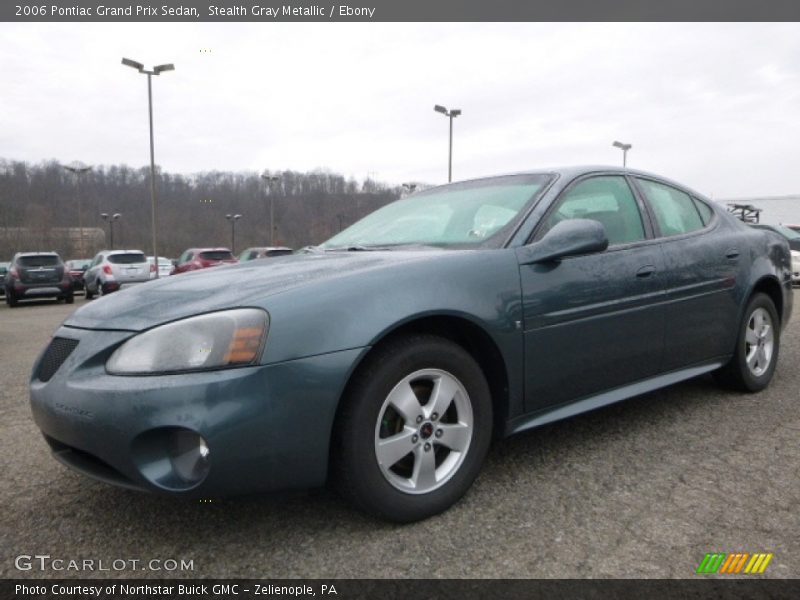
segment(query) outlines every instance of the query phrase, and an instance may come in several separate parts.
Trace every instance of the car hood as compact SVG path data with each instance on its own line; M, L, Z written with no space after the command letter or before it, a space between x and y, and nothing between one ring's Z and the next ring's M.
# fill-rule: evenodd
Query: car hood
M205 312L245 306L264 306L264 298L322 280L332 280L359 275L377 269L397 268L401 264L437 259L451 253L440 250L416 250L412 251L371 251L292 255L200 270L153 280L97 299L77 310L63 324L68 326L91 329L140 331L167 322Z

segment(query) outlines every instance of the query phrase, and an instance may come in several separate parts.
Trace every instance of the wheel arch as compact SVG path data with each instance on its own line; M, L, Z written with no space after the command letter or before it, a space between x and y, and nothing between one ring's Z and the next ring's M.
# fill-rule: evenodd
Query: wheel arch
M764 293L770 298L775 306L779 320L783 325L784 315L784 306L783 289L780 283L776 277L772 275L764 275L755 282L747 296L747 300L743 305L742 311L749 300L757 293Z
M476 361L484 373L490 390L493 412L493 432L496 437L503 435L509 409L509 378L508 367L500 349L485 328L471 319L461 314L438 313L432 314L417 315L395 324L377 335L369 345L369 350L361 355L349 373L338 402L334 423L337 421L350 386L356 376L374 351L397 337L422 333L440 336L464 348Z

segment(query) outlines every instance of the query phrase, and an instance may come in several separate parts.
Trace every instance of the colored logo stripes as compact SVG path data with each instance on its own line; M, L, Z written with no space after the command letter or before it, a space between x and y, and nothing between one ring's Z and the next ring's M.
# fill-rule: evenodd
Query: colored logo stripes
M738 553L707 553L704 557L697 569L695 573L706 574L718 573L723 574L762 574L773 557L773 553L756 553L752 554L744 552Z

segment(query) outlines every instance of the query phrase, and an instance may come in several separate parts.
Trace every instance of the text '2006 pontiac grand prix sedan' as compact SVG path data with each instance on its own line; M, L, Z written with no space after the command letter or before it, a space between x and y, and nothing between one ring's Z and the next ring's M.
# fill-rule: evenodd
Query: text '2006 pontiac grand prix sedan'
M31 383L32 414L57 458L82 473L118 485L191 497L210 497L335 483L356 506L387 519L413 522L446 509L465 493L477 475L493 437L509 435L712 371L723 384L754 393L768 385L776 367L781 332L792 312L789 247L779 235L749 228L709 200L676 183L643 172L605 168L569 168L487 178L438 187L401 199L374 212L321 245L297 254L154 281L86 305L67 319L34 365Z

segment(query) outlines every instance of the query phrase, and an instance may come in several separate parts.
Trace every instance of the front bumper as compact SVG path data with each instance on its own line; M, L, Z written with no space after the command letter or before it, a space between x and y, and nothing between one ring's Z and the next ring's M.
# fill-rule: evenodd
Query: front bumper
M54 336L79 342L47 382L39 380L42 357L36 363L31 383L31 403L34 420L44 434L56 457L71 467L94 478L127 487L197 497L216 497L254 492L315 487L326 482L329 442L337 405L348 376L362 349L349 350L268 365L177 375L123 377L106 374L104 364L112 352L134 333L117 331L95 331L61 327ZM202 436L208 448L207 471L200 481L188 481L179 477L169 455L170 434L178 430Z

